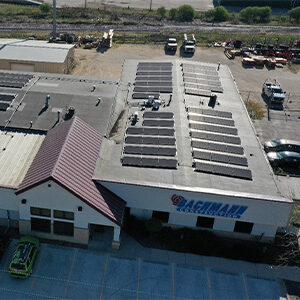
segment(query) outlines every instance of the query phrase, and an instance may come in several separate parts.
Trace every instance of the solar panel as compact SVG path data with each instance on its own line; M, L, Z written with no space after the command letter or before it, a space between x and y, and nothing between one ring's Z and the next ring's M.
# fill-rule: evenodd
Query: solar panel
M172 76L172 72L168 71L159 72L155 71L152 72L148 71L137 71L136 75L139 76L139 75L148 76L152 76L156 75L163 76Z
M144 127L136 127L132 126L127 128L126 133L129 135L150 135L169 136L174 136L174 134L175 130L172 128L156 128L152 127L148 128Z
M194 129L202 130L212 132L222 133L230 135L237 135L237 129L232 127L227 127L214 125L206 123L196 123L192 122L194 123L190 123L190 127Z
M237 144L237 145L241 144L241 141L239 137L235 136L230 136L218 134L214 134L205 132L191 130L191 137L196 138L214 141L218 142L222 142L230 144Z
M176 154L176 148L174 147L163 147L143 146L131 146L125 145L124 150L124 154L130 154L147 155L166 156L175 156Z
M176 169L177 167L177 163L178 163L177 159L172 159L158 158L154 158L138 157L124 156L122 159L122 165L125 166L147 167L162 168L172 169Z
M137 144L156 145L175 145L175 137L161 137L157 136L153 137L147 136L126 136L125 141L126 144Z
M141 87L139 86L134 88L134 93L137 92L142 92L146 93L153 92L170 93L172 93L173 90L172 87Z
M16 95L12 94L0 94L0 101L7 102L11 102L15 99Z
M5 87L17 88L21 88L33 77L32 75L20 74L4 73L0 73L0 86Z
M172 79L172 76L162 76L157 75L153 76L137 76L135 79L135 81L154 81L152 80L161 81L170 81L171 83Z
M152 81L153 82L147 81L137 81L136 83L135 81L135 86L143 86L147 87L145 86L152 87L159 87L161 86L166 87L170 87L172 86L172 82L164 81L154 81L156 82Z
M126 145L124 148L123 152L126 154L137 154L141 155L142 153L142 148L138 146L130 146Z
M195 165L195 171L205 172L208 173L233 177L243 179L252 180L252 175L251 171L252 170L233 167L223 166L200 162L196 162Z
M185 93L187 94L201 96L210 97L211 93L212 92L205 90L207 91L203 90L193 89L189 88L185 88Z
M188 112L193 112L201 114L208 115L216 116L224 118L232 118L232 113L230 112L222 111L211 109L204 109L196 107L188 107Z
M0 102L0 111L6 111L10 105L9 103L5 102Z
M192 146L193 148L197 148L214 151L221 152L230 153L234 154L243 155L244 154L244 150L243 147L230 145L226 144L215 143L211 143L206 141L201 141L192 139Z
M147 120L149 119L143 121L143 126L148 126L165 127L173 127L174 125L174 121L172 120L163 120L151 119Z
M173 119L174 115L173 112L152 112L148 111L150 112L145 112L143 116L145 117L143 118L151 118L168 119Z
M231 119L224 119L218 118L202 115L196 114L198 115L190 114L189 115L189 119L194 121L198 121L208 123L216 124L220 125L229 126L233 127L234 125L234 121Z
M149 96L153 96L155 98L153 99L158 99L159 97L159 93L148 93L136 92L138 93L133 93L132 96L133 99L146 99L144 100L148 99Z

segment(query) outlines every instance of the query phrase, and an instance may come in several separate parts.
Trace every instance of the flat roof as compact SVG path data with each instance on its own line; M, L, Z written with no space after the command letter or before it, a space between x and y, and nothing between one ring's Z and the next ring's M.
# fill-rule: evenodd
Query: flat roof
M7 187L16 188L23 180L31 164L43 141L46 135L29 131L15 130L6 130L0 129L0 186Z
M200 172L195 172L192 151L190 130L187 107L198 107L202 109L213 109L208 106L209 98L185 94L181 63L181 60L173 60L173 71L172 75L173 87L172 101L169 106L159 108L159 112L169 111L174 113L176 145L178 164L177 169L150 168L129 166L122 166L121 159L123 155L124 142L128 125L128 119L136 110L142 119L143 113L140 105L133 103L132 96L138 63L138 60L125 60L121 81L121 86L128 86L128 90L117 90L123 99L129 99L126 111L120 119L117 128L110 137L104 141L97 163L94 174L95 180L130 184L168 187L172 188L177 187L196 191L200 188L216 191L226 191L237 196L246 194L263 200L286 201L290 202L289 199L282 198L277 186L272 170L263 151L262 146L258 139L254 128L239 94L230 70L227 66L222 65L219 72L220 82L225 92L217 94L217 103L215 110L231 112L244 152L250 170L252 174L252 180L248 180ZM217 65L193 62L195 66L217 68ZM170 94L161 94L161 97L167 101ZM161 63L161 61L150 61L154 63Z
M76 110L74 115L79 117L84 121L97 130L104 137L114 123L122 108L118 106L119 101L116 95L118 87L118 81L107 80L91 77L83 77L66 75L31 73L34 77L22 88L8 88L4 87L0 88L0 93L16 94L16 98L11 103L9 108L5 111L0 111L0 127L18 128L47 131L54 127L65 119L69 107L73 107ZM49 106L45 108L46 95L50 95ZM24 72L6 72L2 71L2 73L25 74ZM60 117L58 122L58 112L60 112ZM93 86L96 86L93 92Z
M63 63L67 56L70 49L72 49L75 45L65 44L60 44L50 43L46 41L30 40L6 39L0 39L0 60L8 60L25 61L38 62L59 63Z

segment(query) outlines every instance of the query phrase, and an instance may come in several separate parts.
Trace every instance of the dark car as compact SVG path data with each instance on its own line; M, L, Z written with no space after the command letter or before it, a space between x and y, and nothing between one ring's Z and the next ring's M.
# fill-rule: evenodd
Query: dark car
M272 152L287 151L296 152L300 153L300 142L291 140L283 139L279 139L277 140L269 141L265 142L264 147L264 148L266 152L269 152L274 151Z
M300 154L296 152L284 151L282 152L271 152L267 153L267 156L270 163L274 166L290 166L299 167L300 165Z

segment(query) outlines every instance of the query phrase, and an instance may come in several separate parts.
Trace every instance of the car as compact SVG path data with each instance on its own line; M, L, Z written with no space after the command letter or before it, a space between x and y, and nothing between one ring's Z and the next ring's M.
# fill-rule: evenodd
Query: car
M284 102L285 98L285 93L282 89L278 81L276 80L272 80L268 79L264 82L263 86L262 91L263 96L267 97L270 103L275 104L281 104Z
M284 151L280 152L271 152L267 153L267 157L271 165L276 166L290 166L299 167L300 165L300 154L296 152Z
M9 272L11 276L19 278L26 278L30 276L32 272L33 265L39 249L39 243L40 245L39 239L31 236L25 236L20 239L9 266Z
M169 51L176 52L177 50L177 46L178 46L176 38L168 38L166 45L166 50Z
M266 141L264 144L264 148L266 152L270 152L271 151L275 152L284 151L289 151L296 152L300 153L300 142L298 141L289 140L285 139L277 139L279 140Z

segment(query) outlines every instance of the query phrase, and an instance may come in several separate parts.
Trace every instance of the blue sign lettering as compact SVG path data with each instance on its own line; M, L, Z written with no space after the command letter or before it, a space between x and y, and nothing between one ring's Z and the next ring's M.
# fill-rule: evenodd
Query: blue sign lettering
M174 194L171 199L177 211L182 212L199 214L213 216L217 216L229 218L240 219L243 214L247 209L249 207L240 205L232 204L234 205L228 204L224 204L217 202L188 200L181 196Z

